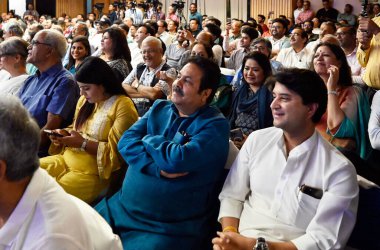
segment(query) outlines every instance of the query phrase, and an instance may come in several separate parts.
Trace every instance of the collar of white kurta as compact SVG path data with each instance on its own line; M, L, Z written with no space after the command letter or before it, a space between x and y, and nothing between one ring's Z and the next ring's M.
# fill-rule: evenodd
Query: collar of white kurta
M19 232L26 221L30 218L34 212L38 197L42 190L45 184L46 180L43 175L45 170L37 169L32 178L22 197L14 210L6 223L0 230L0 248L3 246L8 246L12 245L13 241L17 239Z
M305 154L305 153L312 152L313 148L314 148L319 135L317 131L313 131L315 132L306 140L300 144L298 145L289 152L289 154L287 158L294 157L299 157ZM286 157L285 146L284 135L280 137L277 143L277 145L283 152Z

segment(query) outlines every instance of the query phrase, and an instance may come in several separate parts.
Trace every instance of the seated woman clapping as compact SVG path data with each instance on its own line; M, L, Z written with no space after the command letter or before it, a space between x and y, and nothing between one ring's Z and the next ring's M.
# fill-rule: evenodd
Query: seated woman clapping
M272 99L272 94L264 83L268 77L272 75L271 65L269 59L264 54L257 52L252 52L244 57L242 67L243 76L239 85L233 96L231 112L229 116L230 126L232 130L237 129L241 130L242 135L236 138L232 135L231 139L238 148L241 148L245 140L250 133L258 129L269 127L273 125L273 119L270 107ZM239 134L235 132L234 134Z
M347 62L346 57L342 49L337 45L329 43L322 43L316 46L313 63L315 70L324 81L328 91L328 104L326 112L316 127L323 137L329 141L338 148L344 151L355 152L363 159L367 159L370 152L370 148L368 138L367 129L370 111L368 99L360 87L353 85L352 81L350 68Z
M49 153L54 155L39 159L41 167L47 170L67 192L89 203L93 201L108 187L112 173L120 168L123 163L117 149L117 144L121 136L138 118L136 110L132 101L125 93L110 67L101 58L87 57L76 71L76 78L82 95L78 102L72 126L66 129L53 131L63 136L49 135L52 142Z

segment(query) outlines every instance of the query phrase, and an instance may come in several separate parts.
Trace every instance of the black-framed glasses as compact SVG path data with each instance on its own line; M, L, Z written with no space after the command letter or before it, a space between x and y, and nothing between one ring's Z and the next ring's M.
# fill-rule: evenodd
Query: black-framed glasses
M33 40L30 42L31 46L38 45L42 44L43 45L51 46L51 44L40 42L36 40Z

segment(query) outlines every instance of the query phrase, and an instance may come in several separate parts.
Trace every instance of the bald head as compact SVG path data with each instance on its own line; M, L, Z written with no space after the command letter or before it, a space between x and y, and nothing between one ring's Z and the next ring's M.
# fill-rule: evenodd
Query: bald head
M161 64L162 60L163 53L162 44L160 40L155 37L151 36L149 36L143 40L141 47L141 52L145 63L149 68L154 69L158 67Z
M211 33L209 32L203 31L201 32L197 35L196 40L201 43L206 44L210 46L212 46L213 42L213 37Z

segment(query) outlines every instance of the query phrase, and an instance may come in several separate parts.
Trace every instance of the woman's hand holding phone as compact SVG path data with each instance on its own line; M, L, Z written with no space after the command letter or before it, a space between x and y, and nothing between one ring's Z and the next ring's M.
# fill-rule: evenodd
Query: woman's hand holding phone
M62 138L70 135L70 133L65 130L62 129L50 130L45 129L44 131L49 137L49 138L52 142L54 144L57 146L63 145L63 143L61 141Z

